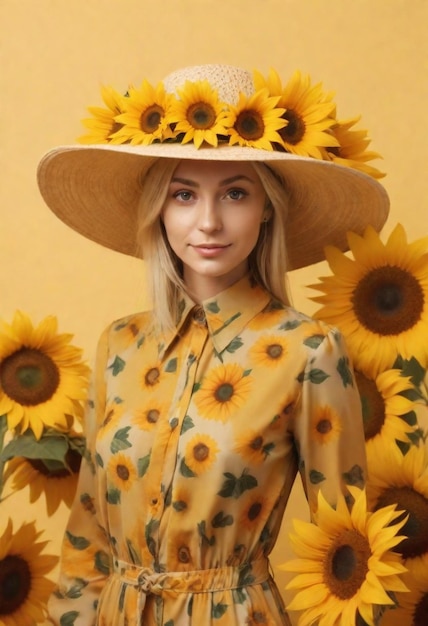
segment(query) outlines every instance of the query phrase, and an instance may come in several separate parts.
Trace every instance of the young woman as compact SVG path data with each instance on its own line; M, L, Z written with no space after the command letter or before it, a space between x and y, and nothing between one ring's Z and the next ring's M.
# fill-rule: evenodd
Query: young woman
M325 243L345 246L346 230L362 231L369 222L379 230L388 214L388 199L382 187L368 175L327 160L290 154L279 132L286 123L280 100L263 88L255 93L251 74L228 66L199 66L174 73L154 92L150 111L158 114L156 130L141 130L149 116L140 111L139 142L133 142L129 129L133 92L120 101L119 130L108 135L106 145L61 147L44 156L39 169L39 186L49 207L79 233L115 250L143 257L147 263L153 309L113 322L101 336L86 420L87 454L82 463L79 487L64 537L59 586L49 605L53 624L81 626L244 626L291 624L269 569L268 556L274 546L293 481L299 471L313 513L319 488L331 503L350 484L361 486L365 480L364 441L360 403L350 362L339 331L294 310L287 299L286 271L321 259ZM193 111L194 135L185 128ZM206 121L210 110L216 112L210 127ZM178 117L179 105L187 111L187 117Z

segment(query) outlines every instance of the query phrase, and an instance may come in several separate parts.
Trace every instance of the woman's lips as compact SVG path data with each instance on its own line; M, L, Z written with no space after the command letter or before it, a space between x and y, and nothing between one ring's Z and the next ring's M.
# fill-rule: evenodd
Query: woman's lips
M210 258L215 257L222 254L229 246L227 243L227 245L215 243L208 244L201 244L192 246L197 253L204 257Z

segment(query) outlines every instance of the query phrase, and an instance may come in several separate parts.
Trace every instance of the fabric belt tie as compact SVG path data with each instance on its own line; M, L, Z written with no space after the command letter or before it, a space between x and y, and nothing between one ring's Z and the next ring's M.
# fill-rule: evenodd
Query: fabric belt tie
M146 595L150 594L159 595L174 595L182 593L195 593L228 590L245 586L260 584L269 579L269 562L267 558L262 558L239 566L229 566L203 570L181 571L158 573L151 569L131 564L118 559L114 559L114 572L124 584L129 585Z

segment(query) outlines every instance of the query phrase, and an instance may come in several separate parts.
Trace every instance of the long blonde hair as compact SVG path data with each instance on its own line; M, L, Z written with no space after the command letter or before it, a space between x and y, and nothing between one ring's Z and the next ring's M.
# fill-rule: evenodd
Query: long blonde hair
M142 190L138 210L138 239L141 257L148 263L148 290L152 301L156 326L158 331L165 331L173 328L179 317L180 294L186 289L183 279L181 262L170 247L161 217L162 211L173 174L179 163L180 159L158 158L147 171L142 181ZM287 264L285 239L284 235L288 201L288 196L282 178L268 166L261 162L251 162L265 190L271 215L268 221L262 223L257 243L249 257L249 269L251 277L277 300L288 306L289 300L286 280Z

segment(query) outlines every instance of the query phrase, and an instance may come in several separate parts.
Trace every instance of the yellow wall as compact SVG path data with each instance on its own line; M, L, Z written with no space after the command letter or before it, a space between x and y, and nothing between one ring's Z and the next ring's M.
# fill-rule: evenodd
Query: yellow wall
M86 105L100 104L99 86L106 83L124 91L130 83L139 84L143 77L155 82L177 67L206 62L224 62L266 72L273 65L285 79L296 68L308 73L327 90L334 90L340 118L363 114L363 125L371 131L372 147L382 153L385 161L376 164L389 174L384 181L393 205L384 233L388 234L398 221L403 223L411 240L428 233L428 176L426 159L428 136L428 71L428 0L1 0L0 5L1 42L0 77L0 157L1 209L0 284L1 302L0 317L9 321L17 307L29 314L35 322L50 314L57 314L62 332L74 332L76 344L84 348L87 357L91 362L99 333L110 320L145 306L144 274L139 262L104 249L72 233L45 208L36 188L35 171L40 156L51 147L63 143L73 143L82 130L80 119L86 116ZM310 313L316 308L307 298L312 292L304 287L328 271L323 263L292 274L291 281L296 306ZM305 505L298 487L284 525L294 516L305 516ZM64 509L58 522L49 521L49 531L56 538L62 531L66 516ZM275 563L289 557L286 537L275 552ZM11 515L19 521L31 515L23 504L20 511L11 508ZM281 586L285 575L277 574Z

